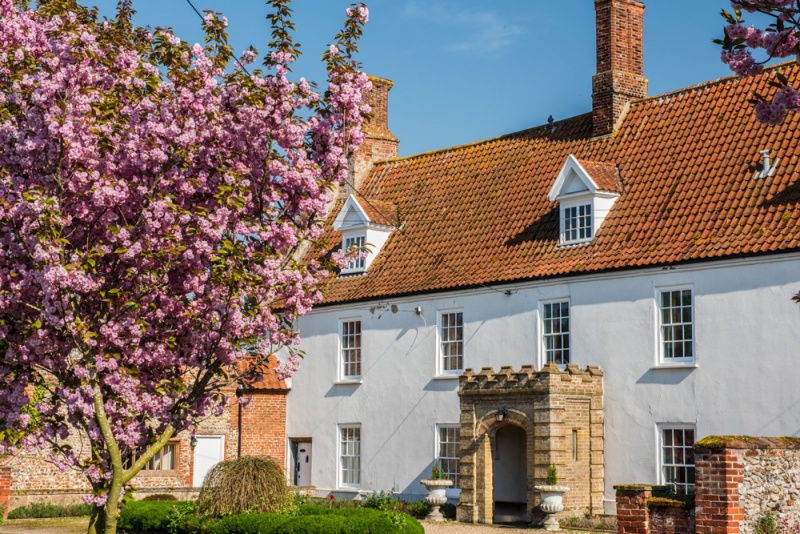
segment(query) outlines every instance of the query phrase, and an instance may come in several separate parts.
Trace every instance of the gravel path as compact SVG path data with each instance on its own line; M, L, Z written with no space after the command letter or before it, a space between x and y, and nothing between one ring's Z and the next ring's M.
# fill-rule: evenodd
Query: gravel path
M504 525L480 525L455 522L456 521L439 522L421 521L425 529L425 534L520 534L524 533L529 534L537 532L546 532L543 530Z

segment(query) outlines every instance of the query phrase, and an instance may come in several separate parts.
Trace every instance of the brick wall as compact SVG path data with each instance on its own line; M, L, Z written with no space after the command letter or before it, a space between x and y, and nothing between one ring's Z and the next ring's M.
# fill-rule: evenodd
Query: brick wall
M64 505L78 503L90 490L85 478L73 470L62 472L49 462L45 453L30 453L21 451L5 462L11 470L9 509L37 502L46 502ZM283 468L285 460L286 437L285 433L287 388L273 377L267 377L266 387L244 391L253 397L250 405L242 411L242 455L267 455L273 457ZM193 487L193 451L188 433L182 433L169 442L176 447L177 457L175 471L141 471L132 481L139 498L155 493L170 493L181 499L195 498L198 490ZM199 435L225 435L225 459L236 458L238 453L238 405L235 401L234 388L226 391L231 400L222 416L206 418L196 429ZM79 456L89 454L89 449L77 434L67 440ZM2 499L2 482L0 478L0 499Z
M753 532L756 522L768 512L774 515L779 521L796 519L800 512L800 438L757 438L742 436L710 436L694 444L696 490L693 503L669 503L675 499L653 497L658 485L617 485L617 517L619 534L736 534Z
M684 501L670 496L662 496L667 487L642 484L615 485L616 492L618 534L693 534L695 530L695 512L691 500Z
M3 519L7 518L10 507L11 468L7 466L0 466L0 512L1 510Z
M393 82L387 79L370 76L373 88L365 97L365 103L369 105L371 109L372 118L364 125L363 130L366 136L363 143L353 157L350 180L358 190L366 178L375 162L398 157L399 143L389 129L388 122L389 118L388 109L389 92L393 86ZM341 189L341 196L345 198L354 192L349 185Z
M252 396L249 405L242 410L241 452L242 456L269 456L276 460L281 466L285 466L286 436L286 420L287 390L280 391L261 391L247 392ZM232 414L234 418L239 414ZM233 412L239 411L237 407Z
M592 80L593 88L593 132L595 136L611 134L625 112L630 101L647 96L647 80L643 75L643 23L644 5L640 2L632 0L595 0L597 72Z

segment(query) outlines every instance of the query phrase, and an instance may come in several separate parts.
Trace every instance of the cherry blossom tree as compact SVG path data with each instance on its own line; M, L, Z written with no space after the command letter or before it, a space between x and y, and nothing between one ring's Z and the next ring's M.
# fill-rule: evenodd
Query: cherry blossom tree
M320 299L317 284L337 261L301 263L296 252L300 245L319 236L332 189L346 178L348 156L363 140L360 125L369 110L361 101L370 84L353 58L368 12L362 3L348 9L344 27L323 55L328 71L327 89L318 93L307 80L289 81L299 45L294 42L289 0L270 0L272 36L262 71L251 67L258 53L252 48L235 59L227 40L225 18L211 11L204 17L205 44L190 46L165 29L151 31L133 25L131 0L120 0L115 18L101 21L96 10L82 7L74 0L39 0L33 10L25 0L0 0L0 421L0 453L20 448L44 450L61 469L78 469L91 483L94 509L89 532L115 532L120 501L129 482L177 431L193 432L200 418L221 413L228 399L224 388L237 381L256 381L268 354L298 341L294 321ZM85 450L72 449L66 437L80 435ZM278 372L289 374L297 360L290 360Z
M722 11L722 15L728 24L724 29L725 34L724 39L714 41L723 47L721 59L737 74L746 77L762 73L764 64L775 58L797 57L800 51L800 0L739 0L730 2L735 12ZM785 119L788 112L800 110L800 93L793 88L782 74L778 73L772 84L778 91L770 97L759 94L754 95L753 100L757 121L769 124L781 124ZM766 22L770 22L762 29L753 25L747 26L743 17L742 11L760 16ZM765 57L758 61L753 54L754 50Z

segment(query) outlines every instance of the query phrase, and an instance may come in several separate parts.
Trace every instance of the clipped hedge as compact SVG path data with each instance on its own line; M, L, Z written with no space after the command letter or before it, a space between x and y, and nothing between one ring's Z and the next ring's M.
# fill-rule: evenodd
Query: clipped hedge
M217 520L183 512L194 508L194 502L181 501L177 502L135 501L126 505L121 513L118 524L119 530L159 533L179 532L213 534L405 534L424 534L424 529L418 521L403 513L360 508L332 509L326 507L303 505L298 508L298 515L273 514L269 513L236 515Z
M300 506L300 516L291 516L272 514L249 514L227 517L219 521L211 532L215 534L357 534L365 533L424 534L424 529L418 521L405 514L398 512L386 512L373 509L356 508L350 509L332 509L308 506Z
M194 501L133 501L126 504L122 510L118 522L118 528L137 531L161 532L168 533L170 523L175 514L174 510L180 507L194 507Z

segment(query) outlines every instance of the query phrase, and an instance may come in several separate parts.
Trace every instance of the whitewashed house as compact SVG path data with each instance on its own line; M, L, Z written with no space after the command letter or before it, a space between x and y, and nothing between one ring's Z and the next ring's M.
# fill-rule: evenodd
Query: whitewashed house
M521 516L535 509L534 484L543 483L548 466L554 463L571 491L564 499L568 506L613 513L614 484L637 482L672 483L680 493L693 490L692 442L708 434L800 435L800 307L790 299L800 288L800 151L797 116L778 127L755 124L748 99L754 90L769 94L768 82L779 72L796 81L799 70L793 61L751 79L725 79L649 98L642 68L642 4L632 0L597 0L598 72L593 78L593 111L584 115L489 140L399 159L388 127L388 81L377 79L368 142L357 155L353 186L338 201L324 239L329 246L372 245L366 258L355 260L325 287L325 301L299 323L307 359L293 380L287 411L288 465L297 483L342 497L384 490L419 499L434 460L456 484L450 493L463 521L498 521L500 505L519 506ZM555 392L560 383L575 385L602 382L602 396ZM472 390L484 392L478 404L468 404Z

